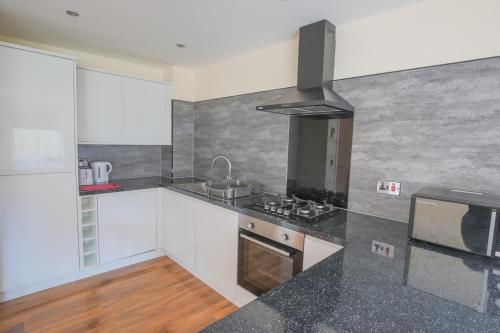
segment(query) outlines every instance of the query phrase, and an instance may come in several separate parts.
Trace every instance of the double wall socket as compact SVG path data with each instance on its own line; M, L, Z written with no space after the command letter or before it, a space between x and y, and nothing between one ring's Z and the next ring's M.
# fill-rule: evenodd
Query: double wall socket
M377 192L380 193L398 196L400 195L401 186L401 182L387 181L381 180L377 182Z
M393 258L394 256L394 246L386 243L374 240L372 240L372 252L385 257Z

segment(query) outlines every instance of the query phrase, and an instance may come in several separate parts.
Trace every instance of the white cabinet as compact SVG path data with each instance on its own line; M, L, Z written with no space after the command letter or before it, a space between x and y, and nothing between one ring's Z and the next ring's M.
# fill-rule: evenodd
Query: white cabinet
M82 69L78 69L77 74L77 94L78 108L77 112L78 126L78 141L109 142L117 142L121 140L123 131L122 127L123 99L123 86L122 77L91 70Z
M127 191L127 192L103 194L98 196L99 251L100 263L104 263L138 254L156 249L156 189L147 189L149 190Z
M237 275L238 231L238 215L237 213L206 203L200 202L196 204L196 212L195 216L196 224L196 272L215 289L219 291L224 295L232 299L236 299Z
M107 144L134 144L141 145L148 144L171 145L171 87L169 83L144 80L89 69L79 68L77 72L78 118L78 143Z
M0 177L0 290L5 291L27 286L79 271L79 264L77 220L77 204L76 179L75 174L67 173L60 174L46 174L11 176Z
M211 287L233 301L237 299L237 263L238 241L238 214L229 210L209 204L182 194L163 189L161 189L161 218L163 230L163 242L166 254L201 279Z
M162 190L161 194L163 238L164 246L167 255L192 272L195 272L195 204L194 200L184 195L171 192L167 190Z
M305 238L304 248L303 267L303 271L310 267L314 265L327 257L335 253L343 248L342 246L309 236L307 235Z
M75 64L74 60L40 53L0 44L0 175L64 172L75 172L75 112L74 89Z
M130 79L123 79L124 99L123 126L124 140L128 142L135 142L137 141L154 143L159 141L166 142L167 138L167 130L166 132L167 120L166 103L167 99L165 85L160 83L142 80Z

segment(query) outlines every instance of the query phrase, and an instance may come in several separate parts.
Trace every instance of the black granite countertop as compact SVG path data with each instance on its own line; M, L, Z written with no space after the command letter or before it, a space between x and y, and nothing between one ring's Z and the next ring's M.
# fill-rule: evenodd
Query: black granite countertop
M225 318L206 328L203 332L500 332L500 261L407 240L407 225L371 216L350 212L343 212L337 219L337 223L345 223L345 248L296 276L291 280L277 287ZM394 257L386 257L372 252L372 244L374 240L394 246Z
M115 190L93 191L80 192L80 196L101 194L161 187L203 201L243 214L265 220L271 223L283 226L315 237L321 239L339 244L344 246L345 234L345 224L341 218L338 222L337 215L341 214L342 210L335 214L329 219L313 224L284 219L259 212L246 208L250 204L259 196L258 194L252 197L243 198L234 200L225 201L194 193L175 186L175 185L192 182L203 181L206 179L196 177L176 178L173 179L164 177L143 177L129 179L113 180L110 182L119 184L121 187Z
M109 182L119 184L121 188L110 190L84 191L80 191L80 196L92 195L126 191L146 189L152 188L163 187L171 187L173 184L199 181L203 181L205 179L193 177L177 178L174 179L165 177L161 177L145 177L125 179L113 179Z
M462 252L407 240L407 224L362 214L340 210L329 219L313 224L292 221L261 213L245 208L254 198L246 198L226 202L183 190L174 185L201 179L195 178L173 179L156 177L112 181L122 185L121 191L161 187L247 215L253 216L322 239L345 245L343 249L296 276L291 280L275 288L223 319L206 328L204 332L500 332L500 261ZM372 252L373 240L394 246L394 256L387 257Z

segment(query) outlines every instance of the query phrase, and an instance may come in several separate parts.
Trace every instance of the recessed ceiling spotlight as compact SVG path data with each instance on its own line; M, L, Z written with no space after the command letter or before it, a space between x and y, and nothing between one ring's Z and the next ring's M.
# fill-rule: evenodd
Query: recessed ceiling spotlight
M65 11L67 15L75 17L78 17L79 15L79 13L75 11L69 10L67 10Z
M181 43L177 43L176 46L179 48L185 48L186 46L186 45Z

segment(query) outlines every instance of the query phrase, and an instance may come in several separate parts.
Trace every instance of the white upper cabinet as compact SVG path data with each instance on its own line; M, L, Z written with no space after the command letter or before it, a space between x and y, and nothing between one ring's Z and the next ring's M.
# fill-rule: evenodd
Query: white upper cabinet
M78 143L108 144L150 144L171 145L171 86L167 83L138 79L87 69L79 68L77 72L78 116Z
M138 141L150 142L154 143L160 141L165 142L167 134L165 130L167 122L166 101L166 90L164 84L149 81L128 79L123 81L124 101L123 126L124 134L124 139L131 142Z
M114 141L118 142L122 137L123 132L122 128L123 98L122 94L123 86L122 77L83 69L78 69L77 77L78 125L78 141L98 141L107 142Z
M70 172L75 172L75 113L74 90L75 62L74 60L0 44L0 175L9 175L39 173Z

